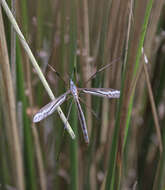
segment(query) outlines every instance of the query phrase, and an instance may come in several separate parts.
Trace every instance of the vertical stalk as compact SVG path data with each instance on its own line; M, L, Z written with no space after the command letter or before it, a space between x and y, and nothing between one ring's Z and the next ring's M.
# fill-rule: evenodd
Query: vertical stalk
M2 68L2 72L3 78L6 88L6 96L8 104L7 106L8 110L9 117L10 121L10 128L12 137L12 141L13 155L15 155L14 164L15 162L15 171L16 179L15 177L17 188L20 189L24 190L24 181L23 163L22 159L20 142L17 125L16 112L16 108L14 91L9 63L7 48L5 37L3 22L2 18L1 9L0 10L0 43L2 48L0 48L0 60L1 60L0 64Z
M76 0L72 0L71 2L70 9L70 18L71 22L70 27L70 73L71 73L75 70L73 69L77 69L76 63L77 59L76 59L77 41L77 18L76 14L77 10L77 2ZM76 134L76 137L77 137L75 141L71 141L70 148L70 153L71 175L71 184L70 189L73 190L77 190L78 188L78 142L78 137ZM72 108L71 117L71 124L75 132L77 135L77 114L76 107L75 103ZM75 78L74 76L73 81Z

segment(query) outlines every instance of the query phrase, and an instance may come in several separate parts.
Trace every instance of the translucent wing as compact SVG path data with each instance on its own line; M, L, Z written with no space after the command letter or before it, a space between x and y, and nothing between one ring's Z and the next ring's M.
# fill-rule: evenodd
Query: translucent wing
M67 92L63 94L53 101L49 103L43 107L34 115L33 120L34 123L38 122L42 120L53 113L57 108L59 106L65 101L67 96L70 92L70 90L67 91Z
M119 98L120 96L120 91L114 89L108 88L79 88L77 89L81 92L87 93L93 95L104 97L109 98Z
M89 139L87 129L85 118L84 114L81 107L80 103L78 99L75 99L76 104L78 109L78 115L82 129L85 141L88 145L89 142Z

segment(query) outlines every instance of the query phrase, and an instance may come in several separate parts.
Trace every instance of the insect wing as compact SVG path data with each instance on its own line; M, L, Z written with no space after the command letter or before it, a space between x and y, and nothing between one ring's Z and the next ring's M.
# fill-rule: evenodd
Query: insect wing
M84 114L81 107L79 100L76 99L76 101L75 99L78 110L78 115L82 129L85 141L88 145L89 142L89 139L87 129L85 118Z
M67 91L67 92L63 94L56 99L49 103L43 107L35 114L33 118L33 122L36 123L42 120L53 113L57 108L59 106L65 101L67 96L70 92L71 91Z
M104 97L109 98L119 98L120 96L120 91L109 88L79 88L78 90L81 92L87 93L93 95Z

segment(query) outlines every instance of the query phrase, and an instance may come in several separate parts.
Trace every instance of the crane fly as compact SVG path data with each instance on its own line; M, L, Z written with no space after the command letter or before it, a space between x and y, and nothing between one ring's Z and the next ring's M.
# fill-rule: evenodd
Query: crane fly
M120 91L109 88L77 88L73 81L74 80L70 80L70 89L66 92L60 96L56 99L52 101L43 107L34 115L33 120L34 123L40 122L42 120L53 113L57 108L59 106L66 100L69 94L72 94L74 102L75 102L78 112L78 116L83 133L84 137L86 143L89 143L89 139L87 129L85 117L80 104L79 97L79 93L85 93L102 97L109 98L119 98L120 96Z

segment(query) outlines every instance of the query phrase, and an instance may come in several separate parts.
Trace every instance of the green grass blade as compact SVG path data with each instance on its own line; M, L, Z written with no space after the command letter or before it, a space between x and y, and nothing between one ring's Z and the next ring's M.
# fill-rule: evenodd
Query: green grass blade
M16 43L17 44L17 48L16 52L17 56L17 101L21 101L22 103L23 112L22 112L24 131L23 130L24 141L24 145L25 163L25 170L27 177L28 178L26 178L28 182L27 185L28 188L33 190L37 189L36 182L35 177L36 179L36 174L34 162L34 153L32 137L32 133L29 120L26 113L27 107L27 101L26 97L24 93L25 92L24 87L23 71L20 59L21 59L20 54L21 56L20 46L19 48L18 39Z
M6 4L5 0L2 0L2 5L7 15L15 30L21 42L23 47L28 55L31 62L36 70L37 73L47 92L52 100L56 99L55 98L45 78L43 74L34 57L31 50L30 49L24 37L15 20L9 8L8 7L7 2ZM74 139L75 137L74 133L68 122L65 117L65 116L62 111L60 107L58 107L57 110L58 114L59 112L60 117L66 126L66 128L71 137Z
M117 160L116 159L118 146L119 122L120 118L121 112L120 114L121 109L121 105L123 101L122 98L122 91L121 92L121 96L118 110L116 119L115 128L112 144L111 148L108 171L106 182L106 186L105 188L106 190L111 189L115 189L115 183L114 181L116 173L115 171L116 169L115 165ZM134 66L133 75L133 79L136 75L138 70L143 45L149 18L152 6L153 1L151 0L150 0L146 9L146 12L143 25L142 30L140 37L139 43L136 56L136 61ZM128 132L128 131L130 120L132 109L134 93L134 89L131 93L129 102L128 103L128 110L126 116L126 120L125 131ZM125 73L123 76L122 82L123 81L122 85L122 89L123 89L126 75ZM124 137L124 147L127 138L127 134L129 133L126 133ZM120 184L120 181L117 183ZM126 70L125 72L127 72Z
M74 71L74 69L77 69L77 65L76 67L77 61L76 55L77 41L77 23L76 25L77 19L76 13L77 7L76 0L72 0L72 2L70 6L70 18L71 22L70 29L70 73L71 75ZM77 190L78 188L78 171L79 173L78 166L78 146L77 141L78 143L78 136L74 142L72 141L70 145L70 157L71 171L70 176L71 174L71 180L70 189L73 190ZM72 126L76 134L77 132L77 111L75 103L72 108L71 116ZM75 80L75 75L73 75L73 80Z
M145 13L144 21L142 29L142 33L141 34L139 43L137 52L135 65L134 70L133 76L135 79L136 74L137 76L138 67L139 69L140 59L142 54L142 50L144 42L145 36L147 29L149 19L153 3L153 0L150 0L148 3L146 10L146 15ZM130 121L131 111L132 113L133 98L132 96L134 96L134 91L133 89L132 93L130 100L129 106L127 119L126 124L126 129L125 127L126 132L124 138L124 144L123 149L124 149L128 133L128 130ZM134 89L136 88L134 87L133 87Z

